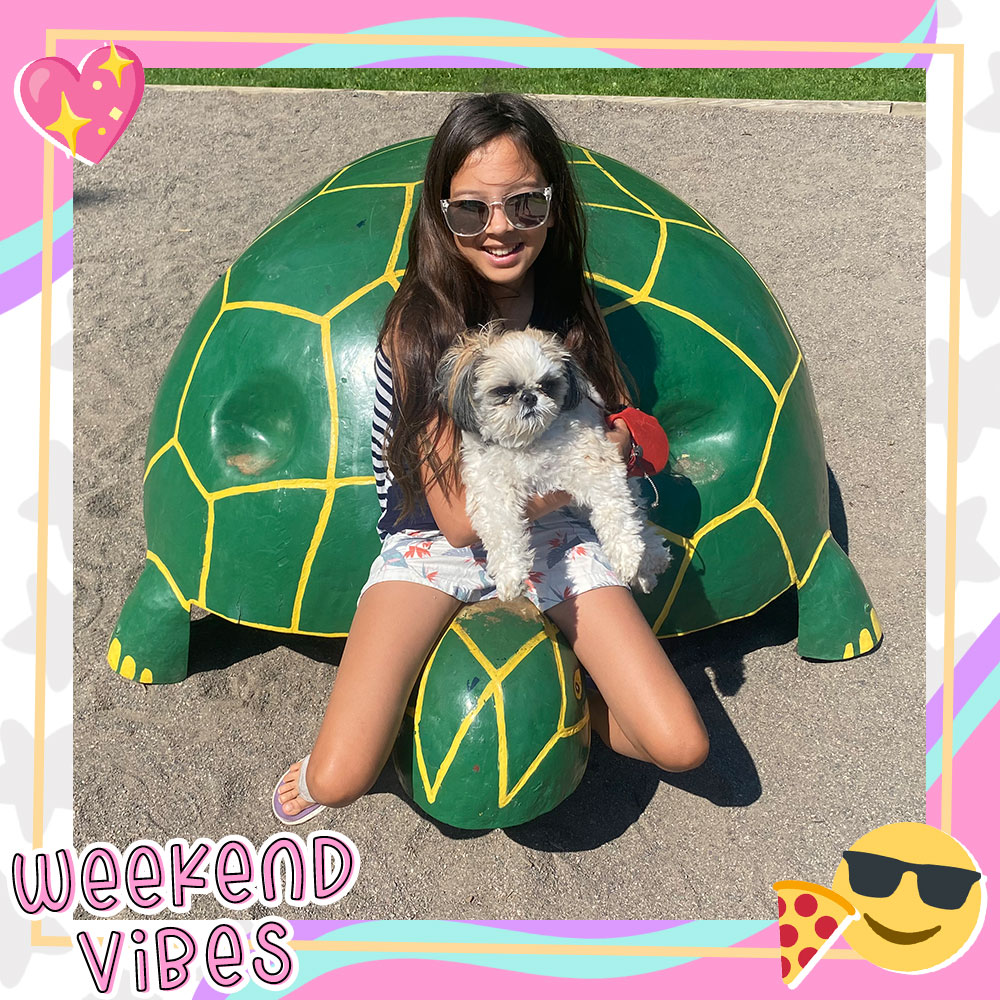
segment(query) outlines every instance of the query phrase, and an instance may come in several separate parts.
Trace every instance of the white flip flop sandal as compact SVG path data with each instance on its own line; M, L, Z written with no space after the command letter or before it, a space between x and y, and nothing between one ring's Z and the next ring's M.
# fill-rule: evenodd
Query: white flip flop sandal
M294 815L286 813L279 798L279 792L284 779L284 773L279 779L273 793L272 802L273 815L283 824L290 826L305 822L326 807L315 800L310 794L306 785L306 769L311 755L307 755L302 759L298 779L298 796L312 804Z

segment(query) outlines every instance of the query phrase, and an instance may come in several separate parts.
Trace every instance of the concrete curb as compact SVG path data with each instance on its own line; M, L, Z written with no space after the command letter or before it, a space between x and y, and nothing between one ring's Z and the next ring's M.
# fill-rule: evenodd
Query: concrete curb
M653 97L626 95L590 95L538 94L534 95L546 101L589 101L646 105L654 107L677 107L734 109L822 114L889 114L924 118L926 106L923 102L796 100L740 99L670 97ZM180 85L158 84L149 86L153 89L168 91L207 91L212 90L246 92L323 93L323 88L259 87L232 85ZM420 91L338 90L343 94L405 95L430 94L457 96L457 92Z

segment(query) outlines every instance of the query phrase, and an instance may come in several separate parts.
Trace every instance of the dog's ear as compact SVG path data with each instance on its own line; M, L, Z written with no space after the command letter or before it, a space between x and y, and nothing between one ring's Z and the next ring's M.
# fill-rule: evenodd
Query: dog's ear
M562 405L563 412L575 409L589 393L591 387L589 381L573 355L567 352L564 360L567 383L567 392Z
M477 365L480 356L478 343L471 339L465 339L442 356L436 372L436 391L442 406L460 430L478 431L474 400L474 391Z

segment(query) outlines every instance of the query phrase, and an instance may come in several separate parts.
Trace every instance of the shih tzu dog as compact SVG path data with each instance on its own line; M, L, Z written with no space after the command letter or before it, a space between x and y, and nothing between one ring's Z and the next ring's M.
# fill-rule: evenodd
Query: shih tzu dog
M532 328L505 333L491 326L468 332L442 358L437 371L437 389L442 405L462 434L462 469L468 515L487 552L487 569L502 601L522 595L533 561L524 507L532 496L562 489L573 496L575 505L584 508L614 571L622 581L649 593L671 559L662 538L646 521L636 493L632 493L618 447L606 437L603 402L568 350L555 336Z

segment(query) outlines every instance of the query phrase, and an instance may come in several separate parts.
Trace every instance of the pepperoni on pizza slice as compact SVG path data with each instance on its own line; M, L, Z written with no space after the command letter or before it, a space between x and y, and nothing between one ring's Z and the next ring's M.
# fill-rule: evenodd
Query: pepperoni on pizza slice
M781 950L781 968L783 981L791 989L796 988L809 972L843 932L848 923L859 918L857 909L841 895L822 885L796 880L785 880L774 883L773 888L778 894L779 931Z

